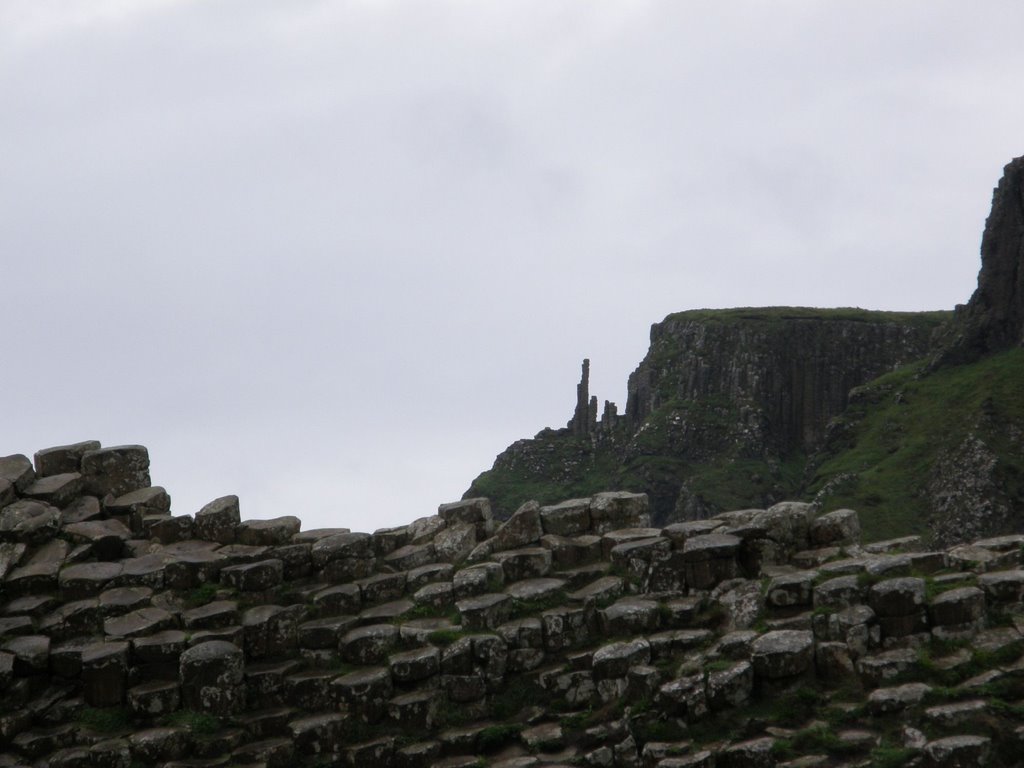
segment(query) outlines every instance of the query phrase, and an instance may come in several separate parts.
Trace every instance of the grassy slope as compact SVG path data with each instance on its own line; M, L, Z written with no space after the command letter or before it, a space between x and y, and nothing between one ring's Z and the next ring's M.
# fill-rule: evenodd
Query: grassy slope
M762 321L776 321L797 319L860 322L877 322L894 321L934 328L949 319L952 315L950 311L905 312L880 311L857 308L770 307L749 307L747 308L689 310L671 314L664 321L704 321L735 322L751 320Z
M937 457L945 450L959 445L972 430L1001 457L1001 478L1011 496L1023 495L1024 457L1011 435L1024 429L1024 349L1013 349L972 364L946 369L918 378L924 366L921 362L879 378L862 389L862 394L841 418L847 429L830 448L830 455L821 462L807 490L813 495L830 479L848 472L858 477L827 499L825 510L848 506L859 511L866 540L916 533L926 533L926 500L922 492Z
M633 490L629 487L616 486L610 479L616 475L617 460L610 451L593 448L589 440L553 434L535 439L538 453L560 472L569 464L575 467L571 479L555 479L550 472L535 473L526 469L486 471L475 479L471 488L471 494L490 498L500 516L507 516L525 501L535 500L542 504L552 504L571 498L584 497L614 488Z

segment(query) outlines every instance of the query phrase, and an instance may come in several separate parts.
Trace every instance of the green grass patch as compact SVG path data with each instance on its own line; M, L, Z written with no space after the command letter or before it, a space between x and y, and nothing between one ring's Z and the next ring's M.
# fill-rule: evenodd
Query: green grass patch
M491 695L488 701L488 705L491 716L498 720L512 720L521 714L523 710L530 706L546 700L547 696L534 684L522 676L511 676L507 678L503 689Z
M511 613L513 619L535 616L547 610L567 605L569 601L564 590L556 590L543 598L526 600L513 599Z
M220 719L210 714L189 710L180 710L165 716L162 720L162 724L166 726L187 728L192 734L207 735L216 733L221 729L222 724Z
M735 324L752 321L760 323L799 320L827 322L868 322L872 323L891 322L913 325L924 328L936 328L952 317L952 311L896 312L868 310L854 307L828 308L776 306L720 309L703 309L689 310L670 314L664 320L678 322L693 321Z
M522 726L518 724L499 724L486 727L480 731L477 737L477 748L484 753L493 752L517 740L522 730Z
M132 729L132 723L130 713L122 707L99 708L95 707L85 707L78 713L77 718L78 723L87 728L98 733L107 734L115 733Z
M870 756L872 768L900 768L907 765L919 754L918 750L902 747L886 746L882 745L871 751Z
M192 608L200 607L214 601L217 597L217 593L221 589L220 585L207 582L189 591L184 598L187 607Z
M440 629L432 631L427 635L427 640L432 644L443 648L448 646L465 636L465 632L460 629L451 628L449 629Z
M995 478L1010 499L1024 495L1024 456L1013 442L1013 434L1024 427L1024 398L1019 397L1020 381L1024 379L1024 349L1013 349L970 364L927 373L924 360L886 375L861 388L833 430L834 437L807 488L811 495L821 490L831 479L844 475L854 478L825 499L825 512L848 506L859 511L864 541L877 540L921 532L928 512L926 486L941 455L961 444L971 434L978 435L1000 459Z

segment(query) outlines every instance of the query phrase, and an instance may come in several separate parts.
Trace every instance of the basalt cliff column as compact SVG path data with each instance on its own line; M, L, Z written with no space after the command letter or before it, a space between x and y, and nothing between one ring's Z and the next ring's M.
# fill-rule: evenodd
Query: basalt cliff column
M984 229L981 246L981 266L976 289L967 305L958 306L954 320L944 334L942 349L935 360L937 365L956 364L973 361L988 353L1024 344L1024 157L1018 157L1005 166L1003 176L994 191L992 207Z
M929 353L931 333L950 313L888 313L849 309L828 310L793 307L755 309L701 310L674 314L652 327L650 350L629 379L627 406L623 415L608 401L598 421L598 400L589 394L589 361L584 360L573 415L563 430L544 429L532 440L519 440L498 456L492 469L476 479L466 496L490 496L499 516L508 515L529 497L546 503L566 494L588 494L602 487L647 492L655 521L701 518L727 507L768 505L795 492L803 458L822 442L829 421L845 409L850 389Z

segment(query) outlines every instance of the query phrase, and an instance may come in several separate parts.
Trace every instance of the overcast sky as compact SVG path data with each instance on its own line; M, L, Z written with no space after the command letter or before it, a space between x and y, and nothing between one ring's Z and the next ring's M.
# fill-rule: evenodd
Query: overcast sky
M88 439L148 446L154 483L168 488L176 514L192 513L217 496L237 492L245 519L297 514L306 528L344 525L361 531L408 522L459 496L510 442L570 419L582 357L592 359L591 392L624 407L626 378L646 352L650 324L689 308L788 304L904 310L942 309L967 300L975 285L981 230L1002 165L1023 152L1024 4L1018 2L834 2L527 1L0 0L0 317L4 327L0 456Z

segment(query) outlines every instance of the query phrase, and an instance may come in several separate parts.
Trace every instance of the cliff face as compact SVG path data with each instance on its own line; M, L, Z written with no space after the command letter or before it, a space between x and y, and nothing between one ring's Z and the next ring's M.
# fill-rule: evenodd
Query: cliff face
M589 398L585 367L574 417L567 430L544 430L532 440L517 441L474 481L468 494L492 496L498 514L507 514L526 498L545 500L612 487L647 492L655 521L700 519L727 508L766 506L783 498L805 497L827 510L848 506L860 509L868 532L875 537L924 532L941 545L1014 530L1024 515L1024 402L1019 390L1024 374L1024 157L1006 165L983 232L978 286L968 303L949 313L899 313L781 308L690 311L674 314L652 327L650 351L629 379L627 405L621 417L609 402L598 421L596 398Z
M986 354L1010 347L1024 344L1024 157L1019 157L1005 166L1003 176L993 193L993 204L983 232L981 248L981 265L977 288L966 306L957 306L955 319L944 336L942 349L938 357L938 364L955 364L973 361Z
M619 487L649 493L655 520L694 519L731 506L758 506L780 500L797 490L805 457L822 443L828 422L844 410L850 389L928 353L930 336L947 313L884 313L850 309L764 308L696 311L674 314L652 327L650 351L629 379L626 414L618 416L613 405L606 402L603 418L596 420L596 398L588 402L587 365L578 392L576 411L566 430L545 430L532 440L519 441L498 457L491 471L478 477L467 495L489 495L504 515L528 498L549 501L569 493L588 493L604 487Z
M650 351L629 379L626 418L636 428L659 409L675 402L727 401L745 412L746 455L756 456L769 452L784 456L795 450L810 451L820 444L828 421L844 409L850 389L922 356L928 350L929 334L942 317L936 314L869 313L856 310L813 310L798 308L681 312L652 327Z

